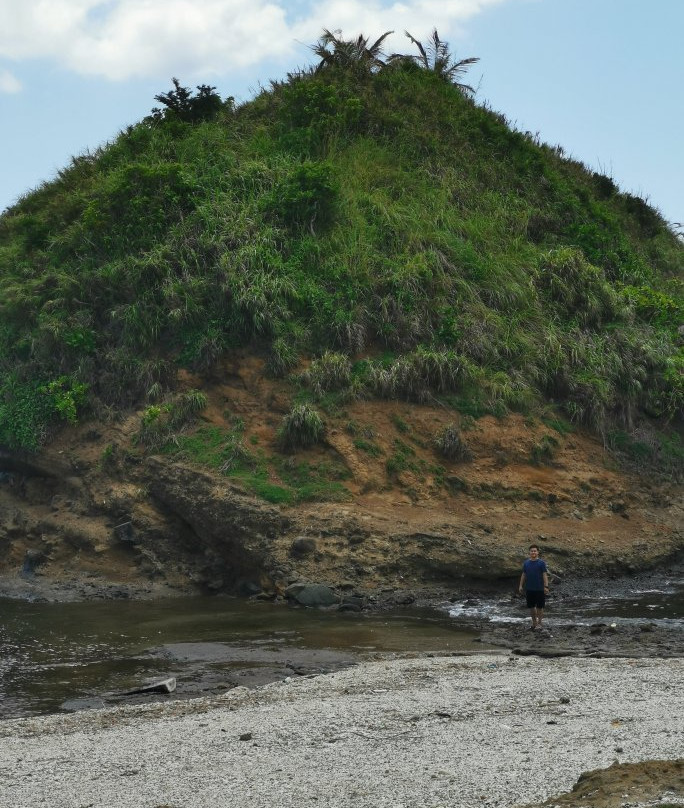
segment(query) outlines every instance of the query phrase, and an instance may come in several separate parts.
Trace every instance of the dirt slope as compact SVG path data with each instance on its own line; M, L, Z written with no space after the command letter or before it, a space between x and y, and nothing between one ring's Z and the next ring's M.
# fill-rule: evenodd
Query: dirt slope
M215 372L210 384L202 385L209 402L195 426L230 431L239 422L242 443L260 454L269 484L298 493L291 477L306 467L308 479L324 484L323 500L272 504L255 495L245 483L200 463L192 453L152 454L135 441L143 413L131 413L119 422L92 421L58 435L49 448L35 456L0 455L0 574L8 581L20 577L74 583L97 590L109 582L135 588L173 587L181 591L202 590L275 594L299 578L325 583L349 592L427 591L514 578L530 541L539 541L553 572L561 576L606 573L623 574L664 562L684 549L684 510L681 486L621 468L596 438L580 430L558 431L550 421L518 416L469 418L437 402L422 405L373 400L338 404L325 413L326 443L288 457L276 452L276 432L296 393L290 385L267 379L261 360L238 355ZM436 433L451 422L459 427L471 457L455 463L440 457L433 446ZM203 380L186 376L180 382L187 389L201 386ZM325 500L325 484L334 500Z

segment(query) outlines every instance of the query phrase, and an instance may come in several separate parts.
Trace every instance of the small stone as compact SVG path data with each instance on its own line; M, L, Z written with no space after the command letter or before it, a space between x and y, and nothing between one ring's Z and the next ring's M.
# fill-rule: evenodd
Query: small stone
M247 732L240 735L239 738L240 741L248 741L252 740L253 736L252 732Z
M289 553L291 557L301 558L311 554L316 551L316 542L313 538L307 537L299 537L294 539L290 547Z

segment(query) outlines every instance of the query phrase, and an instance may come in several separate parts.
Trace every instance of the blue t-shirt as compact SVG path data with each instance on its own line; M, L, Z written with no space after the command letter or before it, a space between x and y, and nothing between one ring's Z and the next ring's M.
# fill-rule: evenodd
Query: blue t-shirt
M544 591L543 573L548 571L547 566L544 560L539 558L535 560L528 559L523 562L523 570L525 574L525 587L526 591Z

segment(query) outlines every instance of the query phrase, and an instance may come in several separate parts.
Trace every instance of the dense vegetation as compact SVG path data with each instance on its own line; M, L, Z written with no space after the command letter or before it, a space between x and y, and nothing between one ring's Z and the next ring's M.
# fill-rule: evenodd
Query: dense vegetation
M345 42L327 32L315 48L320 64L273 85L239 108L203 84L193 93L180 85L156 98L163 106L101 150L74 158L57 178L25 196L0 218L0 444L31 449L48 439L52 424L162 401L172 391L178 366L204 371L232 347L248 345L267 355L270 374L287 377L303 356L316 359L301 380L313 401L330 390L422 401L430 396L457 397L494 412L531 411L550 401L603 435L629 437L645 417L668 427L675 446L684 404L683 244L654 208L528 134L513 130L502 116L476 103L461 74L473 60L454 61L437 36L415 57L382 58L381 43Z

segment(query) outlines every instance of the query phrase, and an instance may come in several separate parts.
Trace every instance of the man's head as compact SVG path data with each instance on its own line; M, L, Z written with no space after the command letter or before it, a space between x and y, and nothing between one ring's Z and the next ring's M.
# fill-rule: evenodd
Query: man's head
M539 557L539 547L535 544L531 544L528 549L530 557L534 559Z

